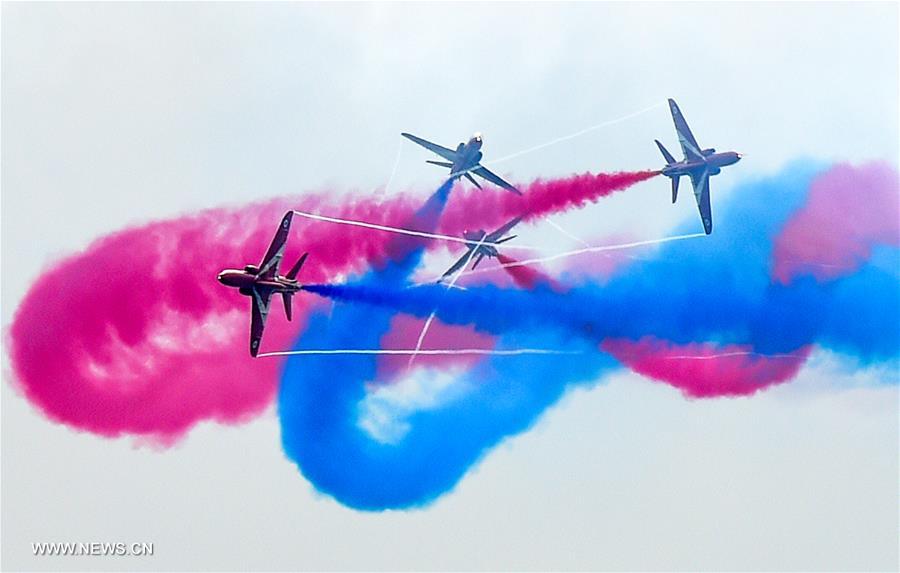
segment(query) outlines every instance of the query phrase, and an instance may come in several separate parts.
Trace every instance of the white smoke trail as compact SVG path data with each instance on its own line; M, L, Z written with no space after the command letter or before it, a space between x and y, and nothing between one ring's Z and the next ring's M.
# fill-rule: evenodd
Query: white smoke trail
M419 288L427 286L434 286L440 283L435 282L423 283L415 283L406 285L404 288L410 289L415 288ZM451 289L465 291L469 290L467 288L459 285L455 285L451 286L448 284L447 286L448 290Z
M659 102L650 106L629 114L588 127L568 135L556 138L545 143L531 147L491 161L482 163L483 166L493 165L536 151L540 150L565 141L579 137L592 131L631 119L664 105L664 102Z
M392 169L389 178L380 194L387 195L392 182L396 174L399 164L403 148L404 138L401 138L401 142L400 142Z
M472 242L464 238L425 232L356 220L327 216L298 210L294 210L293 213L302 217L314 220L359 227L417 237L430 239L447 241L465 244ZM547 251L546 247L520 245L504 245L505 250L509 248L530 250Z
M548 217L544 217L544 220L563 235L570 239L575 241L587 247L592 247L589 243L583 239L573 234ZM622 254L623 257L633 260L639 260L648 261L652 259L632 255ZM613 256L607 253L603 255L610 260Z
M456 272L447 286L447 290L454 288L455 284L467 265L483 243L485 237L483 236L474 247L468 253L464 263ZM423 343L431 324L435 317L437 308L428 317L418 338L415 351L419 351ZM417 354L413 353L410 357L407 364L407 370L411 369Z
M416 346L413 353L411 354L407 363L407 370L411 369L418 352L420 350L431 324L435 317L436 313L436 309L434 309L426 320L421 331L416 343Z
M720 353L716 354L699 356L695 355L678 355L664 357L668 360L707 360L737 356L751 356L769 359L806 358L804 354L767 354L749 351L736 351L734 352Z
M804 265L813 266L824 268L849 269L853 267L853 263L843 264L833 264L818 262L810 260L798 259L789 259L787 258L783 261L789 262L796 263Z
M552 349L527 348L503 350L472 348L463 348L461 349L309 349L267 352L258 354L259 358L266 357L296 355L427 355L431 356L450 355L481 355L504 356L535 355L573 355L582 354L582 351L571 351Z
M577 242L578 242L587 247L590 246L586 241L579 237L571 233L558 224L548 217L544 217L545 222L546 222L555 229L568 238Z
M513 262L511 263L500 264L498 268L505 268L531 265L560 259L587 253L608 251L624 249L688 239L707 236L703 233L693 233L695 234L681 235L656 239L611 245L588 247L544 257ZM462 275L471 275L495 271L496 267L480 269L463 272Z

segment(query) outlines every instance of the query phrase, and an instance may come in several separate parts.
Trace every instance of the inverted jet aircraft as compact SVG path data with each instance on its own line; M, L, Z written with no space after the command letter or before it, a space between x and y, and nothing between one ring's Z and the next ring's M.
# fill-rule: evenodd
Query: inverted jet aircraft
M709 177L720 173L721 168L738 162L743 155L733 151L717 153L713 148L701 149L690 130L684 117L673 98L668 101L678 137L684 156L684 160L676 162L674 158L659 140L654 140L668 164L660 172L672 179L672 203L676 202L680 177L686 175L690 177L706 235L712 234L712 218L709 193Z
M451 172L449 178L453 179L464 176L473 184L481 190L482 186L471 176L474 174L498 186L516 194L521 195L519 190L480 164L483 155L481 149L483 141L480 133L476 133L465 143L459 143L455 151L428 141L408 133L401 133L402 136L442 157L445 161L426 160L427 163L449 168Z
M296 278L309 253L304 253L285 276L278 275L279 266L283 256L293 215L292 211L285 214L268 250L259 265L246 265L243 270L229 269L223 270L217 277L220 282L226 286L238 288L240 294L251 297L250 355L257 356L267 316L269 312L271 295L278 293L282 295L286 317L290 321L292 317L291 297L302 288Z
M517 236L502 237L521 221L521 216L511 220L496 230L489 234L482 230L464 232L463 236L466 240L467 250L457 262L440 277L439 282L456 272L463 267L474 257L474 263L471 269L475 269L484 257L494 258L500 256L496 246L506 242Z

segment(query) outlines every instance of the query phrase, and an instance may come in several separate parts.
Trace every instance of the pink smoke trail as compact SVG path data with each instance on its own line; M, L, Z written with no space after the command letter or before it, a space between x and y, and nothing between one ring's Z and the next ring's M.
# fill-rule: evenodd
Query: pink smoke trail
M166 444L176 439L195 423L206 418L226 423L241 422L265 409L274 396L279 361L252 361L247 352L247 299L225 289L214 280L221 268L257 262L268 245L281 214L298 201L282 199L234 210L221 209L115 233L93 243L86 251L55 264L36 281L17 310L9 334L10 357L19 389L51 419L105 436L144 435ZM385 257L386 238L350 229L337 234L327 226L308 226L288 245L285 260L292 263L303 249L310 251L315 262L304 267L301 281L324 281L338 273L359 270L366 260ZM280 301L275 300L264 343L269 349L289 346L304 322L312 300L295 296L295 322L289 324L281 316ZM363 201L343 210L349 215L390 219L405 217L413 205L400 200L389 206ZM309 209L321 206L318 197L303 201Z
M526 222L543 216L581 207L658 175L660 171L637 171L639 172L587 173L564 178L544 181L539 179L523 187L523 197L499 190L481 191L477 189L455 189L440 224L441 233L457 234L467 229L485 228L498 225L514 217L523 215Z
M402 225L422 205L421 197L401 195L389 200L349 199L339 204L322 197L284 198L234 209L222 208L120 231L94 241L86 250L53 264L36 280L20 304L9 330L7 345L17 388L49 418L72 427L108 437L127 435L143 436L162 444L174 443L199 420L240 423L262 412L272 401L281 360L252 360L247 351L248 300L219 285L214 278L221 269L258 262L272 238L274 226L286 210L296 208L387 225ZM310 258L300 277L302 282L323 282L385 262L391 254L391 234L318 223L295 226L284 260L291 264L301 252L310 251ZM535 216L542 209L561 210L604 195L606 188L627 186L629 178L616 174L586 176L534 184L536 197L524 202ZM300 295L295 298L294 323L288 323L281 314L280 301L274 299L262 349L287 349L304 325L313 301ZM462 218L444 227L458 234L469 225ZM468 201L501 195L499 191L461 196ZM560 196L549 200L547 188ZM491 215L478 209L479 216Z
M853 272L871 256L872 248L878 245L900 246L900 194L897 170L887 164L878 162L855 167L848 164L835 165L812 182L806 205L791 218L775 241L773 275L775 281L787 284L800 274L811 274L819 280L833 279Z
M497 258L502 267L510 276L518 287L530 289L541 283L549 285L555 290L562 291L563 287L550 277L542 272L530 266L519 266L514 264L518 262L518 260L499 253Z
M788 355L766 356L755 353L748 346L730 345L722 347L706 343L689 344L681 346L649 337L636 341L607 339L599 346L634 371L655 380L661 381L681 390L686 397L701 398L746 396L793 378L807 359L812 348L804 347Z

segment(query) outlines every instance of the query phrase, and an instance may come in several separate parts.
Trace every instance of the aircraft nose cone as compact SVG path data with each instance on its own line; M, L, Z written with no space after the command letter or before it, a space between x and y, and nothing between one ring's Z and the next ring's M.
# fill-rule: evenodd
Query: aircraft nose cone
M224 272L220 272L217 276L217 279L219 282L224 284L225 280L225 274Z

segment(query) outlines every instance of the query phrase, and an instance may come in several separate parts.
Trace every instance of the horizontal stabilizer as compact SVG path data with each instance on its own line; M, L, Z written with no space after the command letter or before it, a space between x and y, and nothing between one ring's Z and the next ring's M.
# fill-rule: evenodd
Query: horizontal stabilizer
M303 265L309 253L304 253L298 260L293 267L286 276L286 278L293 280L295 279L299 271Z
M676 176L672 178L672 203L674 204L676 201L678 192L680 177Z
M496 242L495 244L501 244L513 239L517 237L517 235L512 235L510 236L497 241Z
M445 162L432 160L426 160L426 163L437 165L442 167L451 168L452 168L453 164L449 162Z
M465 177L474 185L479 189L482 189L481 185L474 179L470 173L466 172Z

